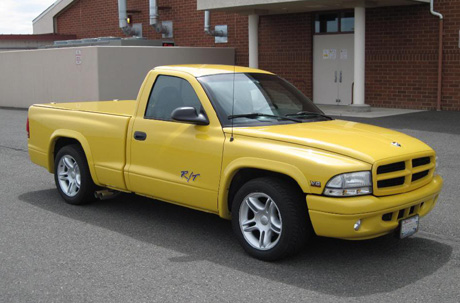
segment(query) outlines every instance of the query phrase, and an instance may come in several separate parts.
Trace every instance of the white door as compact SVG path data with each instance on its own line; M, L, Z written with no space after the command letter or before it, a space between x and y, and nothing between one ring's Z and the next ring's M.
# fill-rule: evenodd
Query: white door
M329 34L325 35L315 35L313 39L313 101L318 104L341 105L347 105L351 104L352 98L352 88L354 76L353 70L354 68L354 34Z

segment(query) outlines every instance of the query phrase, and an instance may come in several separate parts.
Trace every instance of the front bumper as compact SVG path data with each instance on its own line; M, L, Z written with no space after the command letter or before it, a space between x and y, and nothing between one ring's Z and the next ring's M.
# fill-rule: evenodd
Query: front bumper
M307 203L311 222L313 226L315 233L319 236L338 238L352 240L360 240L378 237L392 232L398 228L400 220L417 214L422 217L429 213L435 205L443 184L442 176L436 175L429 184L410 192L394 195L381 197L369 196L338 198L314 195L307 195ZM361 226L356 232L354 229L354 224L361 219Z

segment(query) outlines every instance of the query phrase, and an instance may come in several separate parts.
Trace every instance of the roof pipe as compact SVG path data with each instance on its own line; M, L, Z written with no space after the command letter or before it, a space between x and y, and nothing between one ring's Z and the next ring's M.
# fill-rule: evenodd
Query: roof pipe
M259 66L259 59L258 55L259 55L258 45L259 37L258 33L259 23L259 15L255 14L252 14L248 16L248 39L249 63L249 67L252 68L256 68L256 70Z
M441 111L442 89L442 83L443 61L443 20L444 18L442 14L438 12L434 11L434 0L430 0L430 10L431 14L439 18L439 36L438 57L438 76L437 97L437 105L436 107L437 111Z
M119 20L119 26L123 33L127 35L135 35L136 33L132 27L128 24L127 19L127 7L126 0L118 0Z
M150 25L154 28L157 33L168 34L168 29L162 25L162 24L159 20L158 7L157 0L149 0L149 9Z
M205 33L211 36L218 37L224 37L225 35L223 31L217 30L212 30L210 25L211 21L210 11L206 9L205 14L204 25L204 29Z

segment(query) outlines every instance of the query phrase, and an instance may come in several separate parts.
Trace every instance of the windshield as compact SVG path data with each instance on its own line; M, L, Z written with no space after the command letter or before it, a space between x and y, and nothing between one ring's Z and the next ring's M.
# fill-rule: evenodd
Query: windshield
M281 124L329 120L330 118L324 116L323 112L310 100L291 84L275 75L258 73L238 73L236 74L222 74L199 77L198 79L206 91L216 111L223 126L231 126L233 120L234 126L255 126L271 124Z

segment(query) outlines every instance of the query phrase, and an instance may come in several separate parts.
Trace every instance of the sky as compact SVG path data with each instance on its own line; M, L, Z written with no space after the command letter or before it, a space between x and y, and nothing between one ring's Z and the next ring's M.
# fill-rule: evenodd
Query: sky
M0 0L0 34L32 34L32 20L36 18L36 17L57 0Z

